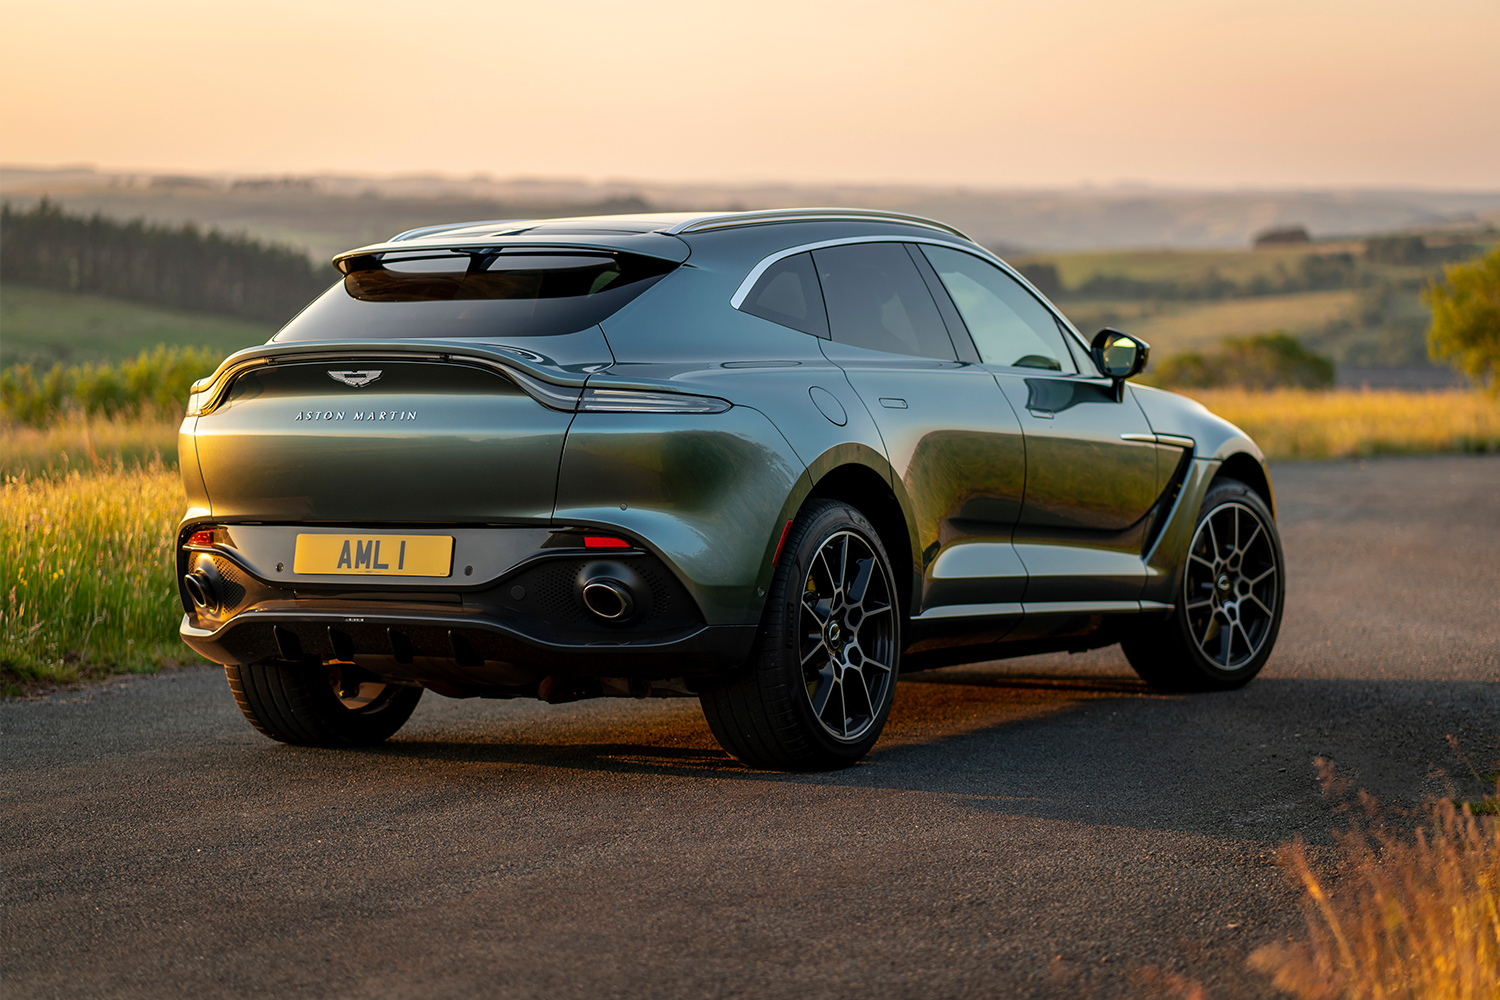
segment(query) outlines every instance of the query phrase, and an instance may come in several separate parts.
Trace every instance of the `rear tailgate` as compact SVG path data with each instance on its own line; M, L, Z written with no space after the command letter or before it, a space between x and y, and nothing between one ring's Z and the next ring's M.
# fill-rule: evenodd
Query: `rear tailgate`
M563 440L573 414L540 403L500 369L452 357L402 358L350 352L304 361L292 354L237 374L219 405L197 419L195 431L198 462L214 518L372 523L410 522L539 521L551 517Z

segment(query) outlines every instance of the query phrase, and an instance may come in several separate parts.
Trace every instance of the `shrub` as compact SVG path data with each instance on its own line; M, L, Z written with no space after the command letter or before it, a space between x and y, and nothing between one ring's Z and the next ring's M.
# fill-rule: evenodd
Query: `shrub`
M1281 330L1272 333L1245 338L1228 338L1213 350L1203 353L1189 352L1169 357L1155 371L1154 380L1162 386L1195 388L1238 387L1257 390L1279 388L1326 388L1334 382L1334 366L1332 361L1305 348L1293 337Z
M1447 265L1445 283L1431 285L1423 295L1433 312L1432 322L1427 336L1429 352L1434 359L1448 362L1481 385L1488 384L1491 392L1500 395L1500 244L1484 256L1468 264Z
M66 415L150 418L182 417L191 383L215 371L223 355L209 348L170 348L160 345L154 350L117 364L56 365L41 374L30 365L15 365L0 372L0 418L40 428Z

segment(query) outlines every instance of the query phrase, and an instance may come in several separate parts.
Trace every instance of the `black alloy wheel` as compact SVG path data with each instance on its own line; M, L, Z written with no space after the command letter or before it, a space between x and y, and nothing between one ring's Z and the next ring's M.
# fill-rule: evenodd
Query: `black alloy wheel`
M423 693L423 688L386 683L350 664L299 663L272 661L248 665L226 665L227 681L241 711L257 730L278 741L296 745L326 747L370 746L386 740L408 721Z
M1202 504L1183 570L1182 587L1170 619L1147 623L1121 643L1135 671L1153 686L1168 690L1212 690L1240 687L1261 671L1274 645L1284 612L1284 564L1279 534L1269 508L1258 494L1237 480L1225 478L1214 481Z
M890 712L899 666L901 619L889 559L873 527L856 509L834 501L813 501L800 513L790 529L773 580L756 649L742 673L704 688L700 697L709 726L726 751L752 767L793 770L824 770L847 766L866 754L876 741Z

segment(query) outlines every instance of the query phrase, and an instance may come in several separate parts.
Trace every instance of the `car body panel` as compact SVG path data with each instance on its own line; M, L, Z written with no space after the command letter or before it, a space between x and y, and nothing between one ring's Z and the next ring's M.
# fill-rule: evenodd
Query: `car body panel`
M755 624L761 601L754 591L763 586L768 540L780 534L781 517L804 465L765 415L750 407L736 407L723 414L579 413L570 432L558 479L555 522L616 529L647 542L679 575L710 624Z
M197 420L198 459L212 509L219 517L293 521L422 523L520 521L547 522L554 506L556 469L571 415L544 407L495 371L434 361L383 361L381 379L357 389L335 381L327 361L263 366L240 375L223 404Z
M905 598L913 665L1107 644L1129 620L1170 607L1198 508L1216 473L1232 468L1272 500L1263 455L1241 431L1184 397L1131 385L1118 395L1108 379L982 366L950 303L933 290L958 360L931 361L852 348L740 311L734 301L769 259L842 242L942 243L1005 265L952 231L916 220L822 211L715 217L675 216L500 222L426 228L340 256L497 245L600 249L653 256L679 265L594 327L551 336L434 340L420 338L278 341L234 355L195 388L196 414L183 422L180 451L190 508L182 526L181 573L203 555L185 544L195 526L224 525L239 544L219 551L247 574L255 605L218 618L185 602L184 639L208 656L351 656L382 675L469 691L513 692L548 672L600 676L690 676L736 669L755 638L783 529L811 497L833 497L865 511L881 534ZM293 588L276 581L297 533L401 527L455 537L454 575L445 580L304 578ZM645 567L682 594L671 614L652 625L578 625L559 612L575 568L605 558L592 550L554 547L584 531L616 536L631 548L616 560ZM579 412L586 394L607 388L726 400L724 412ZM553 573L553 611L537 611L534 580ZM365 385L340 384L327 372L381 370ZM1060 314L1076 359L1087 352Z

